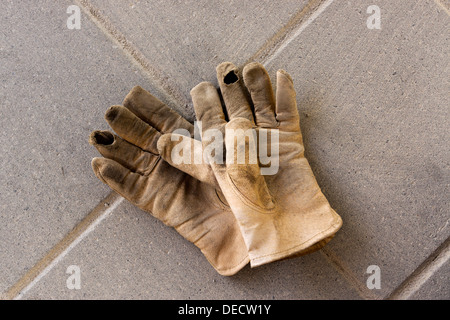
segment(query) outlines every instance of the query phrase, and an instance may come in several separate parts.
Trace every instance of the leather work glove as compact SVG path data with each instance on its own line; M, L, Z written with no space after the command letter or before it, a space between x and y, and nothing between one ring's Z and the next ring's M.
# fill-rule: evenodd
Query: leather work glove
M308 253L323 247L341 227L342 219L331 207L319 187L305 155L296 102L296 95L291 77L283 70L277 71L277 84L276 97L274 96L269 76L261 64L251 63L243 68L243 82L251 97L247 98L246 91L240 80L237 68L228 61L217 66L217 76L228 118L224 114L218 90L211 83L202 82L191 90L197 121L201 121L203 147L201 142L175 133L168 133L161 136L157 145L159 152L164 159L172 165L195 177L214 175L237 220L247 248L252 267L283 259ZM261 169L269 169L258 152L258 161L251 163L248 151L264 147L273 152L272 162L278 162L276 169L262 176ZM209 164L184 164L174 157L178 150L190 150L204 152L204 157ZM238 139L234 136L229 137L230 130L253 130L257 139L253 138ZM257 144L261 139L262 132L271 137L265 145ZM243 150L247 150L244 163L238 161L237 155ZM220 152L220 144L225 144L225 152ZM221 134L225 135L224 141L219 139Z
M228 276L236 273L249 262L248 252L235 217L223 198L209 166L206 170L208 174L201 177L201 181L175 168L162 159L157 148L157 141L162 134L169 133L176 129L182 129L189 134L194 134L194 126L149 93L140 87L134 87L126 97L122 106L111 106L104 115L106 120L117 135L107 131L93 131L89 140L104 157L92 159L92 167L97 177L129 201L178 231L182 236L196 245L219 274Z

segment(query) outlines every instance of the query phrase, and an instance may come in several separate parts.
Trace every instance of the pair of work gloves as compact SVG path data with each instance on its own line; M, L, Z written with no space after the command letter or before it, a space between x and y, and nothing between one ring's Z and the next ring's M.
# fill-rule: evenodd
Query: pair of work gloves
M210 83L202 82L190 90L197 120L201 122L201 133L218 132L226 136L222 139L216 135L199 140L192 124L141 87L134 87L126 97L123 104L110 107L105 114L105 119L114 131L93 131L90 136L90 142L104 156L92 159L92 167L97 177L129 201L175 229L185 238L196 245L219 274L228 276L236 273L248 263L253 267L279 260L299 256L318 250L328 243L342 225L342 219L332 208L320 189L305 156L293 82L290 76L283 70L277 71L276 94L274 95L269 75L260 63L246 64L241 74L233 63L223 62L216 69L220 92ZM265 148L276 166L269 167L266 158L251 162L250 151ZM228 138L229 132L250 132L256 133L239 140L237 134ZM244 151L244 158L236 159ZM270 172L263 175L264 167Z

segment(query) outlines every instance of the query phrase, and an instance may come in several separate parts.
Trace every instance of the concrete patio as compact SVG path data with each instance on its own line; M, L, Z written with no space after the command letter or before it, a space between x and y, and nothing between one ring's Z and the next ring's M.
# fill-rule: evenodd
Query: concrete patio
M0 12L0 146L0 292L4 299L370 299L450 299L450 187L450 0L359 0L207 1L128 0L114 1L100 0L22 1L4 0ZM202 80L216 83L215 66L224 61L231 61L241 67L252 60L264 64L274 80L277 69L285 69L294 79L307 157L325 195L344 221L342 228L326 247L315 253L254 268L247 266L233 277L222 277L212 268L199 250L173 230L113 192L93 175L90 162L98 153L88 142L90 131L108 128L103 115L109 106L120 103L133 86L140 85L192 122L195 115L188 91ZM71 5L80 9L80 28L70 28L74 12L68 9ZM79 287L71 287L69 281L74 271L79 274ZM374 276L378 276L379 288L371 286Z

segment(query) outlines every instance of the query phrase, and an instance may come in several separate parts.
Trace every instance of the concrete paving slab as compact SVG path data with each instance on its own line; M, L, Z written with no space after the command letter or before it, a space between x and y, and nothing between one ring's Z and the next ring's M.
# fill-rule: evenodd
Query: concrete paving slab
M81 2L87 3L97 9L96 13L105 16L149 61L152 67L162 72L167 81L185 99L185 103L191 107L189 90L201 81L216 82L214 69L222 61L232 61L237 64L242 64L248 59L273 36L288 23L290 19L303 9L308 2L307 0L286 0L281 3L267 0L261 1L173 1L162 0L152 1L124 1L93 0ZM194 119L193 108L188 108L182 111L190 120Z
M379 265L381 272L381 289L373 290L381 297L385 297L405 279L432 252L450 235L448 201L450 174L450 135L449 82L450 76L449 41L450 19L444 9L433 1L387 1L377 1L381 16L381 29L368 29L367 21L375 12L366 10L374 1L335 1L280 52L276 53L269 65L271 74L275 74L276 69L283 68L292 74L295 83L307 156L324 192L344 222L343 227L328 247L361 283L365 284L368 277L367 268L371 265ZM440 287L435 290L449 290L448 283L445 288Z
M104 220L71 251L45 276L23 295L23 299L219 299L347 299L359 299L358 294L332 266L320 252L303 257L278 262L252 269L248 265L233 277L220 276L209 264L198 249L179 235L176 231L125 200L113 213ZM69 289L77 280L73 277L76 267L79 272L79 289Z
M0 13L0 146L0 292L4 291L14 283L111 191L96 178L90 169L90 160L98 154L88 143L88 135L93 129L107 129L103 114L111 104L120 104L126 94L136 84L152 89L151 84L109 39L89 20L81 16L81 29L68 30L66 21L69 16L66 9L74 3L67 1L55 2L48 0L32 6L27 2L3 1Z

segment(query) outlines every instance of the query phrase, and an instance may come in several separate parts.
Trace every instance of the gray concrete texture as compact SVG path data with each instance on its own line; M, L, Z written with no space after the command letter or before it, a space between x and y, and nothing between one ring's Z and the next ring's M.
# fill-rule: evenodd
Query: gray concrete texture
M0 156L0 291L8 298L41 299L386 299L399 297L409 299L450 299L448 266L450 155L449 112L449 7L447 1L330 1L171 1L40 1L37 6L5 0L0 18L0 119L2 152ZM294 79L307 156L325 195L344 221L344 226L325 248L308 256L278 262L252 269L248 266L232 277L222 277L215 272L196 247L159 221L121 198L112 196L115 207L104 206L106 212L56 256L46 254L65 240L70 231L76 229L111 191L92 174L90 160L98 154L86 141L91 130L108 128L102 116L108 106L120 103L133 85L142 85L193 122L194 115L188 91L200 81L215 81L215 66L226 59L242 66L253 59L265 64L272 77L279 68L287 70ZM82 8L81 30L68 30L66 8L73 4ZM370 264L380 266L381 289L369 289L366 284ZM381 10L381 29L369 29L367 7L376 4ZM68 289L67 267L77 265L81 273L81 289Z
M357 26L367 15L360 1L335 2L306 30L270 63L270 69L283 68L290 71L295 79L307 156L327 197L344 220L344 226L329 246L363 282L366 276L362 271L370 264L378 265L383 271L384 284L379 293L385 297L395 288L435 249L449 236L448 219L448 201L450 174L450 123L448 34L449 24L448 15L435 7L433 2L377 1L378 6L383 9L382 29L376 31ZM346 23L342 24L342 17L346 17Z

